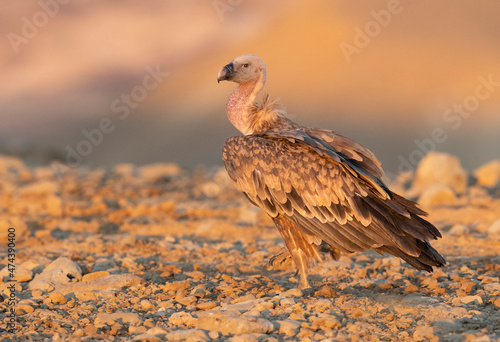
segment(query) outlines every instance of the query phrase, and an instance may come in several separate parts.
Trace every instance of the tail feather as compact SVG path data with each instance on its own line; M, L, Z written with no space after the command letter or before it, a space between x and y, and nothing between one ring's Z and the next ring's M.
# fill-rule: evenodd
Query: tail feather
M416 257L407 254L397 248L389 246L383 246L377 249L377 250L389 253L402 259L415 268L419 270L424 270L429 272L433 271L433 266L440 267L444 266L446 262L444 258L426 241L417 240L417 245L420 247L421 251L420 255Z

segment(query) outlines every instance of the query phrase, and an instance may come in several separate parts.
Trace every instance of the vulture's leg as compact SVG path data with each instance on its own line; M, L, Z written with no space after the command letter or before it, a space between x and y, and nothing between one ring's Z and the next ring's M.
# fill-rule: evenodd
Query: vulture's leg
M277 215L273 220L279 231L291 256L297 267L300 278L299 287L300 290L311 288L307 278L307 269L309 264L314 261L321 261L321 257L318 248L315 243L312 242L315 238L303 232L303 230L293 222L287 218L281 215Z
M299 285L299 289L302 290L311 288L307 278L307 257L303 251L299 249L296 249L291 252L292 257L294 261L298 268L299 278L300 276Z

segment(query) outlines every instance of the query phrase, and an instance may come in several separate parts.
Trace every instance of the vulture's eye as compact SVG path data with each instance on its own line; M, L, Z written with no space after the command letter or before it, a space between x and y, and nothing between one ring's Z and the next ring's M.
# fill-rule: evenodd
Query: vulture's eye
M246 63L242 65L244 66L242 67L246 68L250 65L247 63Z

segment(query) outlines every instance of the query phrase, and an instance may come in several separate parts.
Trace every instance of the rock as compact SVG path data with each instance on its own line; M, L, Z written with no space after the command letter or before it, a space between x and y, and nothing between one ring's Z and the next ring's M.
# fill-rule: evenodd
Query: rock
M98 233L105 235L116 234L118 233L120 229L120 225L117 224L113 222L106 222L99 227Z
M142 278L132 274L122 274L118 275L111 275L93 280L93 281L83 283L83 282L60 286L56 289L63 294L74 293L78 296L80 294L93 291L119 290L123 287L128 287L138 285L143 282Z
M98 272L94 272L83 275L82 280L82 282L88 282L107 276L109 276L109 272L105 271L96 271Z
M275 322L278 324L279 328L279 332L280 334L284 334L288 336L292 336L296 335L297 332L301 325L301 322L290 320L279 320Z
M500 236L500 219L498 219L490 226L489 227L487 231L488 235L495 236Z
M124 176L131 176L133 175L135 171L135 167L133 164L129 163L120 163L122 164L117 164L113 169L113 171L117 174Z
M190 285L189 281L187 280L183 281L176 281L168 283L167 283L163 286L163 290L167 292L170 291L177 291L183 289L187 289Z
M130 323L128 324L133 325L140 324L141 320L138 314L130 312L116 312L112 313L98 313L93 323L98 327L102 327L106 324L110 325L117 324Z
M243 317L219 315L216 315L201 317L198 320L197 328L210 331L217 331L225 335L228 334L233 334L237 335L255 333L271 333L274 329L273 324L267 320L253 317Z
M145 333L152 335L160 335L167 334L167 331L159 327L154 327L150 329Z
M481 296L477 295L473 296L468 296L460 297L460 301L465 304L482 304L483 302Z
M205 331L197 329L189 329L185 330L177 330L167 333L165 337L165 341L187 341L185 342L193 341L191 342L200 341L209 341L210 338Z
M27 226L25 217L9 215L9 217L7 218L0 218L0 227L6 227L4 231L5 231L9 228L14 228L15 232L16 240L19 239L24 236L27 231L28 227ZM1 188L1 183L0 186Z
M11 172L15 172L18 173L25 168L25 165L23 161L18 158L5 155L0 155L0 175L6 174Z
M117 266L115 261L112 259L107 259L109 260L102 261L94 264L92 268L92 272L94 273L104 271L115 268Z
M49 294L49 299L50 299L52 303L63 304L67 302L67 298L62 294L60 292L54 291Z
M33 272L29 269L26 268L21 265L15 264L14 273L13 271L14 275L13 281L14 280L18 282L27 282L31 280L33 276ZM8 281L7 282L11 280L10 275L10 273L7 266L0 271L0 282L5 281L3 282Z
M405 292L418 292L418 287L416 285L410 284L405 287Z
M171 163L159 163L155 164L152 164L141 167L139 170L140 177L144 178L146 181L153 182L161 178L172 177L180 174L182 170L178 165Z
M496 291L500 292L500 283L498 282L493 283L485 284L483 287L485 291L492 292Z
M417 327L414 332L413 337L415 341L421 341L423 340L428 341L432 341L433 339L438 340L438 337L434 334L434 330L433 327L429 326L420 326L422 327Z
M259 312L265 310L273 309L274 307L274 303L270 301L256 300L256 304L252 305L251 309Z
M261 341L272 342L277 342L277 340L272 338L270 338L266 335L257 333L252 333L254 334L246 334L238 335L231 337L226 340L229 342L257 342Z
M497 298L493 301L493 304L498 308L500 308L500 297L499 297Z
M314 301L312 301L312 304L309 304L314 311L325 312L326 310L330 310L333 309L333 305L331 300L324 298L320 299L318 299Z
M458 158L445 153L435 152L429 152L420 162L416 171L416 176L412 188L412 192L419 194L431 185L438 185L447 186L454 190L455 193L461 194L465 192L467 185L467 173L461 166Z
M136 336L135 336L133 340L135 341L139 341L156 342L160 342L161 340L160 338L153 335L147 334L141 334Z
M293 305L295 304L295 300L292 298L284 298L280 300L280 306L288 306Z
M442 185L431 185L423 190L419 198L418 202L424 207L432 207L440 205L453 205L458 201L453 191L450 187Z
M54 181L50 181L44 180L46 181L40 181L23 186L19 190L19 195L42 195L53 194L59 191L59 187L60 187L58 183Z
M54 195L49 195L44 201L47 212L51 215L56 216L61 216L63 212L63 203L62 199L58 196Z
M50 290L57 287L77 281L81 281L82 277L81 270L78 264L69 259L64 257L60 257L48 265L41 274L36 275L34 279L29 284L29 289L33 290L37 289L42 290Z
M211 302L206 302L198 304L196 307L199 310L210 310L216 307L217 305L217 303L213 301L209 301Z
M82 277L81 273L81 269L79 265L73 261L65 257L60 257L54 261L47 266L44 271L61 270L66 273L68 277L76 279L78 281L80 281Z
M180 312L176 312L172 314L169 318L169 322L175 325L185 325L189 327L195 327L197 323L197 319L192 316L189 312L181 311Z
M142 308L146 310L151 309L155 307L151 301L149 300L141 300L140 304Z
M302 297L302 292L298 288L295 288L288 290L282 293L282 296L287 297Z
M449 231L448 233L452 235L457 236L465 235L470 233L470 230L468 226L467 225L459 224L455 224Z
M482 186L489 187L495 187L499 183L500 179L500 160L494 160L476 169L473 173L477 180L477 184Z
M181 298L177 299L177 302L181 304L186 306L194 304L197 302L197 297L193 296L188 296Z
M15 310L16 314L21 315L29 314L33 312L34 310L34 308L30 305L24 304L20 304L15 307Z

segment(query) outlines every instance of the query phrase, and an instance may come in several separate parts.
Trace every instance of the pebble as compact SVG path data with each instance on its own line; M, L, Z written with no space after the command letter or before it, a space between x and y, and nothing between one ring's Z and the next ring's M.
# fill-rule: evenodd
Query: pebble
M199 317L197 328L211 331L217 331L225 335L229 334L233 334L237 335L255 333L271 333L274 329L273 324L269 321L261 318L251 317L239 317L231 316L218 315L214 316Z
M324 298L326 299L318 299L312 302L314 303L310 304L311 308L313 311L324 312L327 310L329 310L333 309L333 305L331 300Z
M439 341L439 338L434 334L434 330L433 327L429 326L421 326L416 328L413 337L415 341L435 341L435 342Z
M83 275L82 280L82 282L89 282L100 278L105 277L110 275L110 273L106 271L96 271L98 272L94 272Z
M410 284L405 287L405 292L418 292L418 287L416 285Z
M477 295L473 296L468 296L460 297L460 301L465 304L482 304L483 302L481 296Z
M186 306L194 304L197 302L197 297L193 296L188 296L181 298L177 299L177 302L181 304Z
M49 299L50 299L52 303L63 304L67 302L67 298L62 294L60 292L54 291L49 294Z
M98 313L93 323L100 328L106 324L110 325L117 324L130 323L128 324L133 325L140 324L141 320L138 314L131 312L116 312L112 313Z
M140 304L142 308L146 310L154 308L156 306L149 300L141 300Z
M269 301L261 301L251 306L252 310L258 311L259 312L265 310L273 309L274 307L274 303Z
M136 336L135 336L133 340L136 341L157 342L160 342L161 340L160 338L153 335L147 334L141 334Z
M174 313L168 318L169 322L175 325L185 325L189 327L193 327L196 326L198 319L194 318L191 314L191 313L183 311L179 311Z
M29 269L18 264L13 264L15 265L14 272L14 276L13 280L14 280L18 282L26 282L30 281L33 277L33 272ZM9 273L8 267L4 267L0 272L0 282L2 282L4 278L7 278L7 281L10 281L10 271Z
M188 329L186 330L177 330L167 333L165 337L165 341L174 341L172 342L181 341L186 342L205 341L209 341L211 337L210 338L205 331L197 329Z
M210 310L216 307L217 305L217 303L213 301L209 301L211 302L206 302L200 303L197 305L197 309L200 310Z
M301 322L290 320L278 320L276 322L279 328L278 333L287 335L288 336L295 336L298 331L298 330L301 326Z
M190 285L189 281L187 280L183 281L180 281L168 282L163 286L163 290L166 291L176 291L184 289L187 289Z
M29 314L33 312L34 310L34 309L31 305L21 304L15 307L16 314L21 315Z
M137 285L143 282L142 278L132 274L122 274L118 275L111 275L93 280L93 281L83 283L83 282L60 286L57 289L63 294L67 294L73 292L76 294L94 291L119 290L123 287L129 287Z
M293 305L295 304L295 300L291 298L284 298L280 300L280 306L288 306Z
M158 335L167 334L167 331L159 327L154 327L148 330L147 329L147 334L154 335Z
M287 297L302 297L302 291L297 288L293 288L293 289L288 290L282 293L282 296Z
M500 219L499 219L494 222L494 223L490 225L487 231L488 235L493 236L500 236Z
M493 283L485 284L483 287L485 291L492 292L496 291L500 292L500 283L498 282Z
M19 189L19 195L40 195L53 194L59 191L60 186L57 182L53 181L49 181L40 181L28 184L24 186Z
M140 177L144 179L149 182L153 182L161 178L175 176L180 174L182 170L177 164L169 163L158 163L156 164L150 164L139 168Z
M452 235L457 236L465 235L470 233L470 228L466 225L460 224L456 224L450 229L448 233Z

